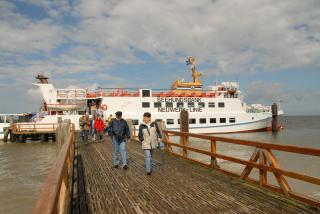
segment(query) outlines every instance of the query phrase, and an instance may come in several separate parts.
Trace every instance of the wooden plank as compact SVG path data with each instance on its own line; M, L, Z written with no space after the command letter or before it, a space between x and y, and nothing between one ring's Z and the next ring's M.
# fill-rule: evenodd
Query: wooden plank
M260 185L261 187L267 183L267 171L263 170L264 169L259 169L259 179ZM262 150L259 150L260 165L265 166L266 166L266 158Z
M288 183L284 177L280 174L278 173L274 173L274 175L276 179L284 194L288 195L288 193L292 191ZM266 150L265 153L264 153L267 159L268 160L269 160L271 166L275 168L280 169L280 167L275 157L272 153L271 150Z
M313 210L306 205L266 190L262 191L257 187L244 182L219 173L220 169L214 170L210 169L211 165L195 161L189 158L175 158L180 154L170 155L165 155L166 163L164 171L158 165L160 156L155 150L153 159L154 161L153 172L151 176L146 175L144 167L144 157L141 145L133 141L127 145L127 153L129 157L129 170L115 169L112 166L112 145L108 137L107 142L84 145L80 146L80 153L83 160L83 178L84 182L86 199L84 207L88 207L88 213L212 213L213 211L218 213L278 213L280 209L284 213L306 214ZM269 186L280 192L279 188ZM207 168L200 167L199 164L206 167Z
M254 167L250 166L247 165L244 169L240 176L241 179L246 179L249 175L251 172L253 168ZM259 160L259 154L260 156L259 150L256 148L251 156L249 160L251 162L257 162L258 158Z

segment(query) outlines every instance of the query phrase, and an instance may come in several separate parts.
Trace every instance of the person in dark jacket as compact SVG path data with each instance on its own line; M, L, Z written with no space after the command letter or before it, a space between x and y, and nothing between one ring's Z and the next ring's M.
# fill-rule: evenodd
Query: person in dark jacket
M160 147L161 149L163 146L163 142L162 144L161 138L162 138L160 130L156 122L152 122L151 119L151 115L149 112L145 112L143 116L143 123L140 124L139 129L139 134L138 134L140 142L142 143L142 149L144 150L146 171L147 175L151 175L152 169L152 160L153 150Z
M117 113L116 111L116 118L112 120L112 122L108 129L108 133L110 137L111 135L113 146L113 164L114 168L118 168L120 161L119 162L118 158L119 148L120 150L122 162L122 165L125 170L128 169L128 165L126 155L126 139L129 144L130 140L130 136L131 138L129 127L126 121L127 120L122 119L122 112L118 111Z

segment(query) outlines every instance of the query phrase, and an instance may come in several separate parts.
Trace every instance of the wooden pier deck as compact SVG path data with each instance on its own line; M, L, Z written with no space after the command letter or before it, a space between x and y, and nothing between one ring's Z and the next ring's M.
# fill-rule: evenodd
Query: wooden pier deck
M218 171L204 167L198 164L169 154L165 154L165 163L161 165L158 151L154 156L154 170L151 176L146 175L144 168L144 157L139 143L135 141L127 144L127 155L130 168L126 171L120 168L114 169L112 165L112 144L108 137L104 142L85 145L80 144L76 151L77 165L74 169L75 182L71 202L71 213L256 213L300 213L319 213L319 209L307 205L278 193L270 191L248 183L239 179L228 176Z

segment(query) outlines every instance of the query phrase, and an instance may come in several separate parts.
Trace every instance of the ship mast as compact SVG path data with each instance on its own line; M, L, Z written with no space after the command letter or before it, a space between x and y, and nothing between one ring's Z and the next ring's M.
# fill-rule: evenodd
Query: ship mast
M44 84L48 84L49 83L48 80L49 78L44 75L40 74L38 74L35 78L39 80L39 83Z
M202 74L198 72L196 72L195 68L195 64L196 60L195 57L191 56L189 58L188 56L186 63L188 64L186 65L191 65L192 76L193 78L193 83L200 84L201 84L200 80L199 79L200 76L202 76Z

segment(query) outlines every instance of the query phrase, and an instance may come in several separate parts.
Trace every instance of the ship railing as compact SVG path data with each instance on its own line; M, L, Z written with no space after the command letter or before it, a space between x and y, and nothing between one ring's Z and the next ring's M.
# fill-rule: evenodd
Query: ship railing
M97 89L97 91L95 93L96 97L140 97L140 93L139 89L131 88L100 88L102 89ZM94 94L90 94L91 96Z
M60 99L86 99L86 97L87 91L84 89L57 89L57 98Z
M201 90L179 91L168 89L152 89L152 93L151 96L154 97L208 97L210 98L219 96L223 94L222 92L217 92L210 90ZM98 91L94 92L88 92L87 94L87 98L108 97L140 97L140 89L134 88L102 88L96 90Z
M320 178L285 169L281 167L277 159L281 152L283 152L300 155L294 159L299 160L300 156L314 158L314 162L319 161L320 153L320 148L312 148L283 145L244 140L219 137L210 135L196 134L186 132L182 132L163 130L164 135L163 139L166 149L170 153L214 169L260 186L283 194L287 196L304 202L314 206L320 206L320 200L302 193L296 192L291 185L293 182L304 182L304 184L312 185L319 189L320 185ZM233 154L232 156L227 153L219 152L217 148L224 145L232 145L236 147L243 146L249 151L253 153L244 160L240 154L240 158ZM191 143L190 138L195 141L201 140L201 148L197 147L195 143ZM230 162L237 166L230 170ZM229 164L224 164L223 166L219 166L220 161ZM203 149L206 142L207 144L207 149ZM172 136L179 137L172 140ZM205 156L208 161L203 161ZM256 170L258 174L253 174ZM272 175L275 175L272 181Z

